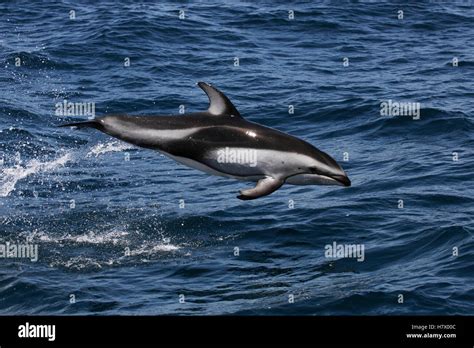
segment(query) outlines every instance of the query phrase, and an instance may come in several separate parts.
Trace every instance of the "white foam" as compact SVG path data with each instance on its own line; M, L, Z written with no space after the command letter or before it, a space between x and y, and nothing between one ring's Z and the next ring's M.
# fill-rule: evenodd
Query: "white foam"
M180 249L179 246L167 243L161 243L163 244L147 245L142 247L136 250L132 250L129 255L133 255L152 254L159 252L168 252L175 251Z
M104 143L100 143L92 147L88 153L87 153L86 157L93 157L91 156L97 157L103 154L111 152L120 152L126 150L133 149L134 147L124 142L118 141L109 141L111 142Z
M73 236L69 235L62 239L66 241L70 241L78 243L97 244L104 244L111 243L115 245L122 243L121 237L127 236L130 233L123 231L112 231L102 234L97 234L92 231L89 233L77 236Z
M76 256L64 261L60 260L55 260L49 264L52 267L65 267L71 269L82 270L88 268L102 269L101 263L91 258L82 256ZM107 262L111 265L114 263Z
M42 231L33 231L24 236L29 240L50 243L61 244L68 243L91 244L95 245L110 244L116 245L131 246L129 237L130 232L114 229L106 232L97 232L91 231L76 235L72 235L68 233L62 236L52 236ZM149 255L161 252L169 252L178 250L181 248L168 242L153 242L152 241L143 243L135 249L130 250L130 256L139 255Z
M93 244L97 245L104 244L113 244L115 245L126 244L129 242L123 238L129 235L130 232L113 230L111 231L99 233L92 231L87 232L83 234L77 235L66 234L60 237L55 236L51 236L41 231L35 231L26 236L28 239L49 243L62 243L67 242L87 244Z
M29 176L40 173L49 172L63 166L73 158L69 152L51 161L44 162L34 159L29 161L23 166L18 154L15 161L17 163L11 167L1 167L0 186L0 197L5 197L15 190L15 187L18 181L24 179Z

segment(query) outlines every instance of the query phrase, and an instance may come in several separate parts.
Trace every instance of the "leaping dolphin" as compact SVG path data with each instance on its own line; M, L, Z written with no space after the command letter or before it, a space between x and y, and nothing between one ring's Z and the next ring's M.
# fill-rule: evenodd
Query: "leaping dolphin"
M351 182L341 166L331 157L305 141L279 131L245 120L226 96L210 84L199 81L198 85L209 97L209 106L207 111L182 115L154 116L108 115L84 122L64 124L60 126L92 127L116 138L141 147L156 150L183 164L210 174L228 177L239 180L257 182L256 187L240 191L238 199L249 200L268 195L279 189L285 183L296 185L333 185L350 186Z

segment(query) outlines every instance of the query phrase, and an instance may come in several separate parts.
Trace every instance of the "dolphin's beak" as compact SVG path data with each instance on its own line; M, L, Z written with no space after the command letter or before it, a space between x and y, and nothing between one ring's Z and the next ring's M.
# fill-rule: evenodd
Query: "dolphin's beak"
M342 185L347 187L351 186L351 182L347 175L332 175L331 178L335 180L341 184Z

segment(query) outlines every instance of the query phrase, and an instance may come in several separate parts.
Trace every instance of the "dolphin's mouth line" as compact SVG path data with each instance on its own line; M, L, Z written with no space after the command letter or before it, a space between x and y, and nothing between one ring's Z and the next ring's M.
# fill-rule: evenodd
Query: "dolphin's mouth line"
M321 173L315 174L317 173L299 173L301 174L296 174L289 176L285 179L285 181L290 183L291 184L290 180L301 175L315 176L319 178L321 180L326 182L327 183L320 182L317 184L322 185L328 185L328 183L330 183L329 185L338 185L347 187L351 186L351 182L347 175L333 175L333 176L321 174ZM310 183L308 183L304 184L300 183L296 185L305 185Z
M337 175L328 177L328 178L332 179L338 182L344 186L349 187L351 186L351 182L349 178L347 176L341 175Z

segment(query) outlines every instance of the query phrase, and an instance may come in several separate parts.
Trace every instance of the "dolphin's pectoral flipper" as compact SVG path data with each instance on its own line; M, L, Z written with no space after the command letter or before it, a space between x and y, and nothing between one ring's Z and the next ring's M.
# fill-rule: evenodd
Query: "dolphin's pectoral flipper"
M220 91L209 84L202 82L198 82L198 86L206 93L209 99L209 103L208 111L210 115L217 116L222 116L237 117L241 118L240 114L230 100Z
M240 191L240 195L236 197L242 200L250 200L258 198L264 196L268 195L279 189L284 183L284 180L278 179L271 177L266 177L259 180L254 188Z

